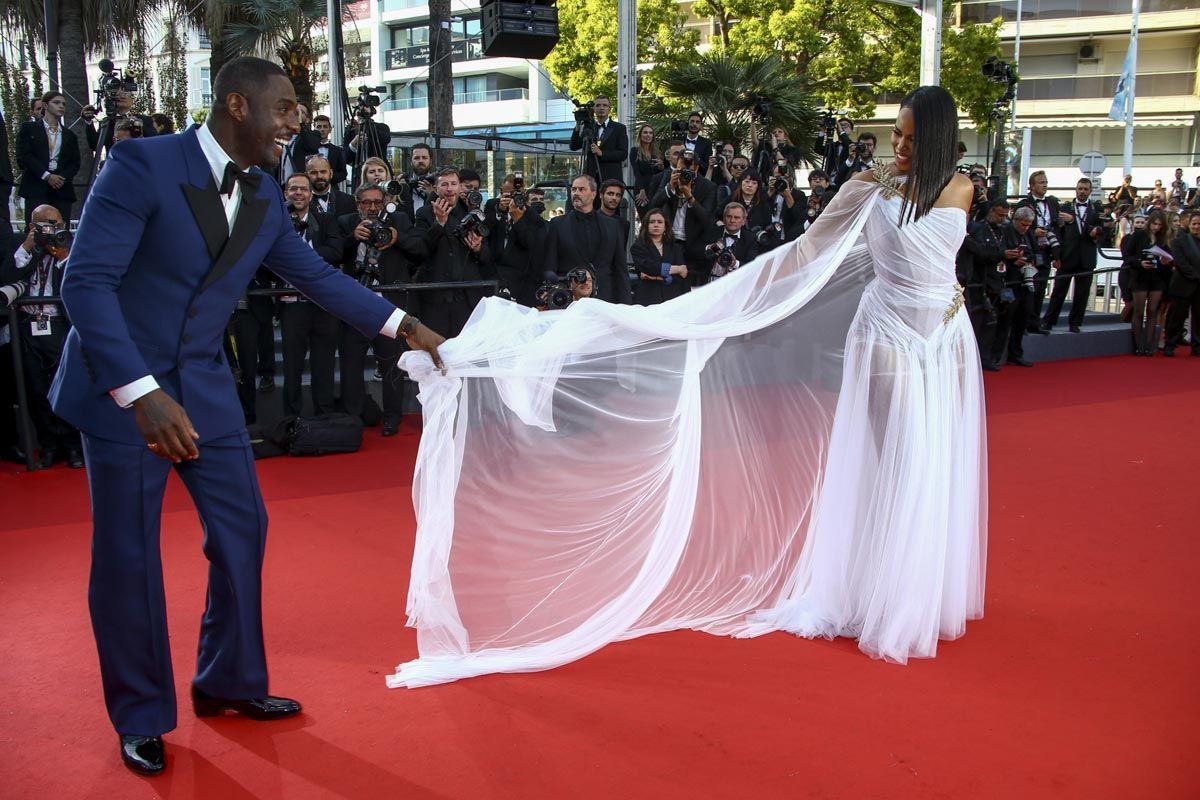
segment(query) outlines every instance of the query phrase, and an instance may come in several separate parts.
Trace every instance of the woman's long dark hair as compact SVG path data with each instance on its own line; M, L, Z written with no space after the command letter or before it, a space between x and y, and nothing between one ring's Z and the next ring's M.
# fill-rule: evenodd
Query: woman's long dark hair
M754 206L767 203L767 196L764 182L756 170L747 169L740 176L730 195L730 200L739 202L748 209ZM742 192L742 182L748 179L756 181L758 185L756 195L751 198L745 197Z
M646 244L653 246L653 242L650 236L649 227L648 223L651 216L656 214L662 216L664 221L664 229L662 240L664 247L674 241L673 231L671 226L669 217L664 209L656 207L647 212L644 218L638 235L637 240Z
M900 220L902 225L907 218L914 222L928 213L955 173L957 158L958 133L956 104L949 92L939 86L921 86L909 93L901 102L900 108L910 108L913 117L914 133L912 162L901 207Z
M1156 209L1149 213L1144 230L1152 244L1162 247L1167 247L1169 240L1169 221L1165 213L1162 210ZM1157 234L1153 233L1151 229L1151 223L1157 220L1161 223Z

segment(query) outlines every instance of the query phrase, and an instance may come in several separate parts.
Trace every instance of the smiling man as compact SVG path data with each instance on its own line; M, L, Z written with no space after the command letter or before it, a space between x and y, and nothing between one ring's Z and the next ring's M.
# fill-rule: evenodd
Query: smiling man
M230 711L261 721L299 713L295 700L269 696L261 617L261 574L267 524L241 408L222 348L222 334L237 300L260 265L265 264L304 295L367 335L405 336L411 347L428 351L437 365L439 336L323 260L296 232L278 186L271 177L285 145L300 128L295 92L279 65L247 56L229 61L216 77L213 108L206 124L178 136L132 139L115 148L86 202L61 292L73 324L50 395L55 413L81 430L92 500L93 534L89 605L99 656L105 700L127 767L149 775L166 767L162 735L176 726L176 710L158 538L162 500L168 474L174 468L188 489L204 526L203 551L210 561L209 583L191 695L196 715L213 716Z

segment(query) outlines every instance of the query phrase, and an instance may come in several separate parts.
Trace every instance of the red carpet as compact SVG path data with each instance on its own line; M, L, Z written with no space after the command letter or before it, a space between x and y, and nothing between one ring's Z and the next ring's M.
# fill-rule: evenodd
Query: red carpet
M276 459L259 464L271 521L266 567L266 627L274 690L305 702L304 717L272 725L232 718L201 721L181 707L179 729L168 735L169 773L153 780L136 777L122 768L103 705L86 607L89 531L85 476L62 468L29 475L7 466L0 475L0 677L5 707L0 719L0 795L6 798L562 798L621 797L650 798L1194 798L1200 795L1200 767L1191 755L1200 741L1200 617L1197 460L1200 443L1200 360L1122 358L1049 364L988 376L992 515L986 617L931 660L900 667L869 660L849 642L809 642L781 634L741 641L677 632L614 645L582 661L551 672L477 679L415 691L385 689L383 676L415 654L415 634L402 625L413 534L410 487L416 423L386 443L372 431L363 453L314 460ZM163 549L178 692L186 697L203 599L204 564L196 519L181 485L173 480L164 521Z

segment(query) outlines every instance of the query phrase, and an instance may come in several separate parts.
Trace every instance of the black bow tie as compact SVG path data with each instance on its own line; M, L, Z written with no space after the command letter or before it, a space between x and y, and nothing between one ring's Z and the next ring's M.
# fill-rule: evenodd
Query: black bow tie
M240 170L234 162L230 161L226 166L219 190L221 194L231 196L236 182L241 184L244 193L256 191L261 182L261 174Z

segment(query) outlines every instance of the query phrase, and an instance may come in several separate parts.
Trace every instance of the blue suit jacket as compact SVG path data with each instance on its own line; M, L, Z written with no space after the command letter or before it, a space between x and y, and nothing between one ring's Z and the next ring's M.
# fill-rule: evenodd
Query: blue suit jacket
M73 323L49 397L57 415L91 436L118 442L143 443L132 409L120 409L108 392L149 374L185 408L203 443L243 428L244 420L221 339L238 299L260 265L265 264L315 302L372 338L380 331L395 307L322 260L294 231L279 185L265 173L257 193L245 193L231 234L217 188L193 129L180 134L128 140L114 147L85 204L62 285L62 296Z

